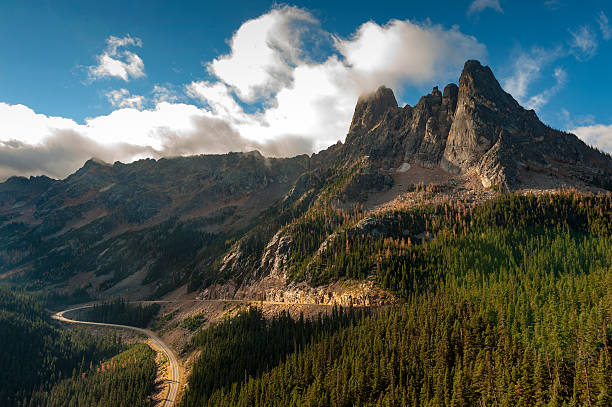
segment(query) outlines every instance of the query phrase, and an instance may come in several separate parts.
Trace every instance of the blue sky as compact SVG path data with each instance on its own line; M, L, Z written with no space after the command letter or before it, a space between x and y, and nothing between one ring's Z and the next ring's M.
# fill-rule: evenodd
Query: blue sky
M384 83L392 87L401 102L413 104L434 86L457 81L464 59L477 58L490 66L506 90L526 106L535 108L541 119L553 127L573 131L590 144L612 152L612 116L609 99L612 90L611 5L609 1L520 1L486 0L435 2L359 1L309 1L278 4L269 2L137 1L4 1L0 5L0 179L14 174L64 176L79 167L84 159L94 155L108 161L198 153L216 153L257 148L270 155L287 155L319 150L344 137L357 95Z

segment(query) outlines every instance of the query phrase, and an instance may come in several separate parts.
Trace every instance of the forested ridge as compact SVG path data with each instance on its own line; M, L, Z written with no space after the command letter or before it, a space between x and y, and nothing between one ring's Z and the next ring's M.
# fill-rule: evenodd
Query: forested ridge
M127 350L109 360L104 361L96 365L91 364L88 370L79 374L74 373L72 377L62 380L47 391L35 392L29 402L28 406L35 407L61 407L65 406L78 407L147 407L153 405L151 395L154 389L156 372L155 353L148 345L138 344L132 346Z
M403 304L370 313L351 313L350 323L338 323L348 314L344 311L318 321L286 320L284 330L275 329L282 317L269 322L261 321L253 311L202 332L193 343L204 351L196 363L184 399L184 406L352 406L380 406L567 405L608 406L612 404L612 324L612 201L611 197L564 192L539 196L508 194L479 204L455 203L404 208L371 216L382 232L375 234L359 226L365 215L353 209L353 214L331 206L315 208L321 215L307 214L314 224L312 234L295 222L293 240L300 249L293 278L318 283L345 278L372 278L404 300ZM286 344L277 346L262 346L262 354L252 355L249 344L255 337L262 343ZM323 250L313 251L333 228L336 235ZM232 371L231 381L214 379L226 371ZM232 351L237 343L246 346L245 352ZM337 216L324 215L333 210Z
M75 329L65 330L56 325L44 308L44 304L38 297L0 285L0 349L0 405L5 406L21 405L26 402L32 391L48 389L61 379L85 370L91 364L118 353L124 348L117 336L100 337L91 336L85 329Z
M401 303L381 309L334 308L327 316L291 318L286 312L267 320L260 309L252 308L195 334L183 351L201 351L192 368L181 406L584 406L612 406L612 197L565 192L538 196L507 194L479 203L461 201L396 208L392 211L369 213L357 205L345 207L338 201L320 201L286 218L285 231L291 235L288 278L316 285L345 279L372 280L397 296ZM116 338L96 339L79 330L61 330L49 319L42 302L32 295L0 286L0 338L3 343L1 405L148 406L156 372L153 352L143 344L135 347L112 359L123 347ZM135 305L119 300L84 310L79 318L145 327L159 310L156 305ZM252 241L254 251L262 249L256 233L243 242Z
M301 315L296 321L286 312L282 312L269 320L265 319L260 309L251 307L249 310L240 312L236 317L224 321L195 335L185 347L184 351L200 348L203 352L200 358L194 363L189 380L189 390L183 397L182 405L187 406L199 405L202 399L207 398L215 389L226 386L243 379L248 375L263 373L280 362L285 356L298 350L312 339L330 332L355 324L367 314L366 310L344 310L335 307L330 315L321 315L316 319L306 319Z

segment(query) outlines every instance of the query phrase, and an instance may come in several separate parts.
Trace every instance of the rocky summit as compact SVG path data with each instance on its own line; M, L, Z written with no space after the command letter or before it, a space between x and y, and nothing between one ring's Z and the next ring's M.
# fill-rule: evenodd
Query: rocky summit
M612 191L612 157L584 144L575 135L552 129L541 122L533 110L527 110L503 90L490 69L476 61L467 61L458 82L424 95L415 106L399 107L391 89L383 87L358 99L346 139L314 155L280 159L266 158L257 152L141 160L130 164L108 164L93 159L63 181L45 177L11 178L0 185L0 276L25 281L35 286L55 284L65 291L84 291L93 297L128 291L139 297L164 293L180 286L203 290L208 295L283 298L339 299L337 289L312 291L305 283L316 284L309 272L337 236L333 228L355 219L356 235L371 234L370 228L383 236L390 227L365 217L367 212L397 201L421 184L435 184L438 189L454 194L451 199L463 199L469 193L491 194L502 190L548 190L567 186L593 192ZM368 294L360 291L341 294L369 304ZM320 229L315 228L317 211L330 211L333 206L336 215L324 215ZM288 283L302 284L300 289L286 289ZM419 240L425 236L423 230L411 238ZM302 236L314 230L317 238ZM349 211L360 207L360 217Z
M345 154L351 157L368 154L378 168L398 168L404 164L441 169L451 174L465 174L476 179L485 187L496 185L505 189L536 188L565 185L581 186L590 185L605 189L612 189L612 159L582 142L575 135L552 129L541 122L534 111L522 108L514 98L503 90L490 69L476 61L471 60L466 62L458 84L448 84L442 93L436 86L429 95L423 96L415 106L398 107L392 91L384 86L371 94L362 96L358 101L346 141Z

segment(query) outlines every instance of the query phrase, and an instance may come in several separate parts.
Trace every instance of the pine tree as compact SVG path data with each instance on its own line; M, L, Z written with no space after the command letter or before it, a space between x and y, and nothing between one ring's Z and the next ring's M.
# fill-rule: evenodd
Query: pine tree
M518 395L518 401L517 405L520 406L529 407L534 405L535 394L532 376L533 372L533 365L531 359L532 353L527 347L524 351L520 369L520 378L518 382L518 387L517 391Z

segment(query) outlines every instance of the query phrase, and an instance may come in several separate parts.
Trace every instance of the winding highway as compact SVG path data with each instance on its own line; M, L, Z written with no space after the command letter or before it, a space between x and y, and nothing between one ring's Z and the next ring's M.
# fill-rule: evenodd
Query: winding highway
M53 319L66 323L111 327L131 330L145 335L149 337L155 346L165 354L169 363L169 380L168 393L161 407L173 407L178 394L180 379L180 368L176 357L172 350L153 332L147 329L132 326L108 323L93 322L76 320L65 316L65 314L82 309L93 307L95 304L91 303L86 305L81 305L52 314ZM292 303L272 301L240 300L229 299L209 300L204 300L192 299L190 300L162 300L140 301L128 301L131 303L139 303L143 304L162 303L201 302L244 303L274 305L303 305L325 307L330 305L328 304Z
M173 407L178 394L180 375L179 365L175 355L169 347L153 332L147 329L131 326L107 323L102 323L74 320L67 317L63 314L82 309L94 306L92 305L85 305L58 312L52 315L52 318L62 322L68 323L89 325L111 327L131 330L145 335L149 337L155 346L165 354L169 364L169 380L168 393L161 407Z

